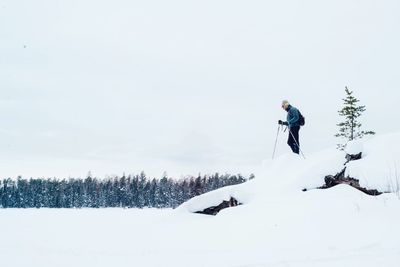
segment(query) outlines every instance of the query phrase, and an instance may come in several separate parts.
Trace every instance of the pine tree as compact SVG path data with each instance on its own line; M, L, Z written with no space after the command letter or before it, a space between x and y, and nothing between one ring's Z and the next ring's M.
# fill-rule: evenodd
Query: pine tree
M347 86L345 88L346 98L343 99L344 103L344 107L340 110L338 112L340 116L344 117L344 121L336 125L339 127L339 133L334 136L345 140L346 143L342 143L337 145L339 149L343 150L346 147L347 142L353 140L362 138L365 135L373 135L376 133L372 131L362 131L361 128L362 124L359 122L359 118L366 109L366 106L359 106L356 104L360 101L353 96L353 91L350 91Z
M91 177L74 179L72 178L59 180L55 178L53 179L36 178L24 179L19 176L17 180L7 179L0 180L0 208L83 208L125 207L134 208L152 207L161 208L175 208L185 201L197 195L225 186L245 182L247 179L239 174L234 176L227 174L221 176L217 173L211 176L203 176L199 175L197 178L190 176L177 180L169 178L165 172L162 179L148 179L143 172L139 175L131 176L113 177L103 180Z

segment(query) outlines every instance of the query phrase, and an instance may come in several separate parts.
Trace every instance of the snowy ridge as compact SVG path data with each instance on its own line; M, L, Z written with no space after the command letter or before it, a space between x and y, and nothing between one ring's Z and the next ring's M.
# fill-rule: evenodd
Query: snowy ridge
M400 150L400 144L395 140L400 140L400 133L379 136L362 141L357 141L349 143L346 152L350 154L356 154L362 151L362 159L356 161L352 161L346 164L345 152L334 149L328 149L308 156L304 159L294 154L286 154L274 160L270 160L266 161L260 172L256 174L256 179L240 185L230 186L216 190L194 198L183 204L177 209L192 212L200 211L206 208L220 204L224 200L226 201L233 197L241 203L246 204L256 199L262 202L267 202L277 195L288 195L300 192L304 189L310 190L318 188L324 185L324 178L328 175L334 175L341 171L346 165L346 175L359 180L361 186L370 189L376 189L381 192L399 192L400 174L400 157L395 153Z

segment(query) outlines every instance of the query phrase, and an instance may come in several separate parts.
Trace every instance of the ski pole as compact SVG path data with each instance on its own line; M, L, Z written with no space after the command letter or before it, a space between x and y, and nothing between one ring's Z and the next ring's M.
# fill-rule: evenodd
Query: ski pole
M277 133L275 143L273 152L272 159L274 159L276 150L277 142L280 129L280 125L278 125Z
M288 127L290 133L292 137L295 142L295 143L299 149L299 151L304 159L306 159L299 145L292 132L290 129L290 127Z

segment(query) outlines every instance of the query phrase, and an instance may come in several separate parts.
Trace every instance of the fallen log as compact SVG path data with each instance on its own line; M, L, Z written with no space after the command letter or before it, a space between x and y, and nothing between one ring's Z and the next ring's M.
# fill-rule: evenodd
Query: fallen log
M214 216L216 215L223 209L237 206L242 204L235 199L236 198L231 197L228 201L224 200L221 204L204 209L205 210L194 212L199 214L214 215Z
M321 189L326 189L341 184L346 184L355 188L369 195L374 195L374 196L382 194L382 193L375 189L368 189L360 186L359 182L360 181L356 179L345 175L346 168L345 167L342 171L335 175L329 175L325 177L325 184L322 186L318 188Z

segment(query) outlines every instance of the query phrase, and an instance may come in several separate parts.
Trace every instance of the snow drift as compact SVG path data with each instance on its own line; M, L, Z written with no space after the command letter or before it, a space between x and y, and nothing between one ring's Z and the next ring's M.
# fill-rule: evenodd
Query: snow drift
M387 193L399 193L400 187L400 173L398 168L400 163L400 156L395 152L400 151L400 133L393 133L374 137L369 139L350 142L344 152L333 148L310 155L305 159L295 154L286 154L274 160L266 161L261 171L257 173L255 179L244 184L222 188L196 197L181 205L178 210L182 211L197 212L217 205L232 198L243 204L249 204L254 198L258 201L268 201L277 195L286 195L320 188L324 186L326 176L334 175L343 171L345 176L358 180L360 186L366 189ZM361 159L348 162L346 154L356 155L361 153Z

